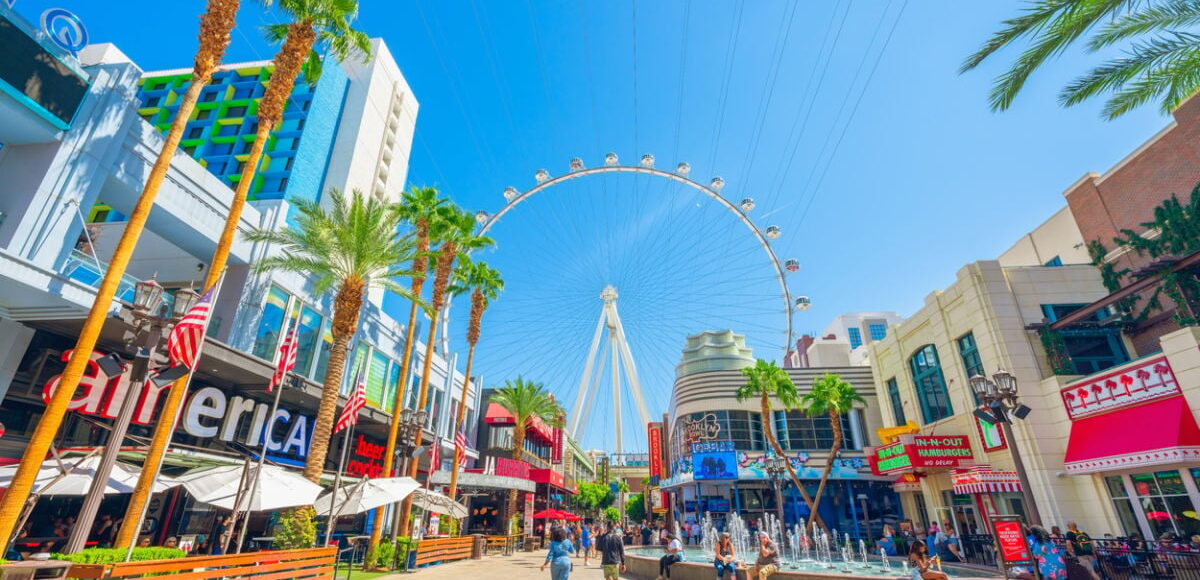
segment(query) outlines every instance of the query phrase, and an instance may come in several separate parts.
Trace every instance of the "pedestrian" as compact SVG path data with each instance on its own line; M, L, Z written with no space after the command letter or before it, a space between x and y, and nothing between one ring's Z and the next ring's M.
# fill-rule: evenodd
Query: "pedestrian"
M551 580L568 580L572 564L571 555L574 551L572 543L568 540L566 529L562 527L554 527L551 532L551 540L546 558L539 570L544 571L547 565L551 565Z
M780 563L780 555L777 545L770 538L766 532L758 532L759 543L758 552L754 566L752 567L748 576L748 580L765 580L778 571Z
M930 558L927 547L924 541L918 540L912 541L908 557L908 564L912 569L914 578L919 578L922 580L948 580L949 577L943 571L933 569L935 563L939 562L937 557Z
M642 545L651 545L651 536L653 532L647 524L644 521L640 528L640 533L642 541Z
M718 541L714 548L714 566L716 570L716 576L717 580L722 580L727 575L729 580L736 580L736 554L729 533L724 532L719 535Z
M670 568L673 564L683 560L683 548L680 540L670 533L665 532L664 536L667 540L666 554L659 559L659 575L656 580L670 579Z
M890 524L885 524L883 528L883 534L878 543L879 546L884 549L886 554L889 556L893 556L897 555L897 548L894 530Z
M1055 525L1056 526L1051 526L1050 534L1050 538L1056 540L1063 539L1064 536L1059 526Z
M1076 521L1069 521L1067 525L1068 530L1065 535L1067 542L1068 553L1073 555L1095 580L1101 580L1096 570L1097 565L1092 538L1086 532L1079 529Z
M1043 527L1034 525L1028 528L1027 540L1030 548L1030 554L1035 560L1041 580L1063 580L1067 578L1067 573L1064 552L1052 539L1049 532ZM1023 579L1031 579L1035 578L1033 571L1025 567L1016 567L1014 576Z
M596 548L600 556L604 580L617 580L620 574L626 571L624 552L624 546L620 528L614 523L611 530L603 532L603 525L599 528L602 532L596 539Z
M693 545L700 545L702 540L702 528L700 522L692 522L690 531L691 541L690 543Z
M590 564L590 554L592 543L592 535L590 526L584 525L582 528L580 535L580 542L582 549L585 567Z
M939 559L944 562L962 562L959 540L953 527L947 521L935 537L935 552Z

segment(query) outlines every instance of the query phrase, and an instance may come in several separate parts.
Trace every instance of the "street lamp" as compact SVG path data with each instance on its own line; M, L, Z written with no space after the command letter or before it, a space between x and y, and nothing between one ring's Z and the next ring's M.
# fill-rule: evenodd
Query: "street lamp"
M400 468L400 473L407 473L412 454L416 447L417 434L424 428L428 415L426 410L415 410L406 407L400 413L400 419L397 436L396 453L401 454L403 462ZM392 535L393 539L401 537L402 532L408 532L402 528L406 525L400 514L395 514L393 521ZM411 496L405 499L404 504L411 502ZM406 508L402 513L409 513ZM399 465L400 461L392 463ZM385 474L389 477L393 474Z
M979 374L970 377L969 381L972 389L983 407L975 410L974 414L980 419L1000 426L1010 449L1015 469L1020 482L1022 498L1027 510L1030 524L1041 525L1040 517L1032 492L1029 479L1011 427L1012 418L1023 419L1030 413L1030 408L1021 403L1018 394L1018 382L1015 376L1007 371L1000 369L989 378Z
M146 383L149 379L150 365L162 339L176 322L183 318L198 298L198 294L190 289L182 289L176 292L172 310L168 313L163 303L164 289L154 278L135 284L131 314L138 346L133 362L129 367L130 378L123 402L107 443L104 448L97 469L64 550L65 553L76 553L84 547L109 480L111 472L125 438L138 402L144 391Z
M786 457L771 454L764 456L763 460L764 468L771 480L775 496L778 519L782 526L786 522L783 507L782 495L779 485L779 481L787 471L787 465L790 460Z

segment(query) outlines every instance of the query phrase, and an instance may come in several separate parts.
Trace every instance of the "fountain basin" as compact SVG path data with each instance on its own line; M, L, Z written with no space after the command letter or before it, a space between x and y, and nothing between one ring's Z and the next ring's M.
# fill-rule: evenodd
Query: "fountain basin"
M865 566L861 563L832 562L834 569L825 568L823 563L811 562L793 564L786 562L772 578L780 580L798 580L802 579L823 580L846 580L847 576L866 580L886 580L909 579L909 575L903 573L901 562L893 559L890 571L885 571L880 563L876 562ZM638 580L654 580L658 575L658 559L665 553L659 548L628 547L626 551L627 572L623 577ZM716 573L709 557L705 557L701 551L688 548L685 552L686 561L672 565L671 580L713 580ZM995 579L1002 577L997 570L992 569L952 565L943 566L945 572L953 579L966 578ZM757 580L748 576L748 568L739 566L737 570L737 580Z

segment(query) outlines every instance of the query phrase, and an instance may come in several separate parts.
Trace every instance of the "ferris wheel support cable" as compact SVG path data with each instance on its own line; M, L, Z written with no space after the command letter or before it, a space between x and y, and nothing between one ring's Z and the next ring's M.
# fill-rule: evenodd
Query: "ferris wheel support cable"
M635 365L617 309L615 302L611 306L611 317L614 323L608 329L615 334L612 339L618 348L632 397L643 420L649 423L649 414L646 407Z
M729 41L727 43L728 49L726 55L725 72L722 79L722 85L719 98L718 113L716 117L713 151L709 161L708 167L715 167L721 143L721 136L723 128L726 108L737 49L739 42L743 11L745 2L740 0L735 9L734 24L731 28Z
M751 185L753 174L751 170L756 157L767 115L771 105L783 59L792 29L797 8L799 3L790 3L791 11L787 18L780 18L780 27L777 32L776 45L772 55L772 64L768 76L767 89L760 98L757 117L754 128L751 134L751 144L747 152L740 174L745 180L748 189ZM789 5L785 4L785 11Z
M615 420L615 437L616 453L621 455L622 451L621 397L619 378L619 356L617 352L617 345L615 341L610 341L611 345L611 351L610 355L612 366L611 378L612 386L613 407Z
M587 359L585 364L572 414L573 422L570 430L573 436L578 440L578 435L579 419L582 405L584 401L596 354L605 325L606 314L602 311L596 326L591 344L588 351Z
M600 386L605 365L607 364L608 354L608 349L601 349L600 353L601 359L596 367L595 372L588 385L587 399L583 408L578 433L573 435L578 442L581 439L588 425L588 421L595 404L596 397L601 388Z

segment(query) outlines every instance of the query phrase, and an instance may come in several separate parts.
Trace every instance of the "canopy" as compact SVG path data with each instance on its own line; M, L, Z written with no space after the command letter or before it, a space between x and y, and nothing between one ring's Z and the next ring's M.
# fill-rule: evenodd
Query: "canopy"
M329 516L332 503L338 516L362 513L378 507L404 500L410 494L421 486L411 477L397 477L395 478L368 478L339 489L337 501L333 502L333 492L327 493L320 497L314 505L318 515Z
M245 465L229 465L192 470L176 478L197 501L233 511L240 490L244 497L237 507L239 511L270 511L299 506L312 505L324 489L320 486L311 482L298 473L271 465L264 465L256 487L252 485L252 477L257 470L257 466L250 466L248 472Z
M578 521L582 519L580 516L565 511L554 509L546 509L534 513L532 517L535 519L558 519L570 521Z
M95 478L100 459L99 455L90 455L85 457L70 458L60 461L52 459L43 463L34 482L33 493L41 495L62 496L83 496L87 494L92 482ZM141 468L116 461L113 466L104 493L106 495L132 493L140 476ZM8 488L17 470L17 464L0 467L0 488ZM154 493L164 491L178 484L173 478L159 475L154 487Z
M1184 396L1174 396L1079 419L1073 422L1064 461L1066 470L1071 473L1085 473L1178 463L1200 463L1200 430Z
M452 517L460 519L468 516L469 512L468 508L446 496L440 493L423 489L416 489L412 493L414 505L430 512L449 515Z

